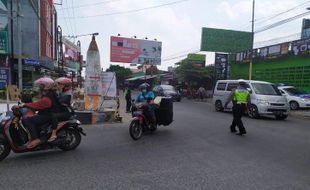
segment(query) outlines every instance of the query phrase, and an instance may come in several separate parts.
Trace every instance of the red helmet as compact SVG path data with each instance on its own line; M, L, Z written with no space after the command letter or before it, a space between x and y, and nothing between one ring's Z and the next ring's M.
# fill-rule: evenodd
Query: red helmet
M40 78L35 81L34 80L34 84L39 86L41 88L39 89L45 90L49 90L53 88L54 86L54 82L51 78L45 77L41 78Z
M68 78L64 77L59 77L61 78L58 78L54 81L58 84L64 85L64 86L63 90L65 91L70 90L70 89L72 85L72 80Z

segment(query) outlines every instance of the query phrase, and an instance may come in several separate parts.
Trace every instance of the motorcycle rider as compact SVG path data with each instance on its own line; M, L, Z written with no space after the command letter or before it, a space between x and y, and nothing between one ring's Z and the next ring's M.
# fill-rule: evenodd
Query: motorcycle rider
M54 141L57 137L56 131L58 122L67 120L71 117L74 112L72 108L71 107L72 87L72 81L68 78L64 77L60 77L55 80L57 94L58 96L58 100L61 105L59 109L59 112L55 113L52 114L53 119L52 120L52 132L51 136L48 141L49 142L50 142Z
M24 124L28 129L30 133L32 138L30 143L27 146L27 148L34 148L41 143L38 132L37 127L38 127L52 120L52 118L51 113L55 113L58 112L59 108L59 102L58 102L56 93L53 89L54 85L54 81L51 78L45 77L41 78L40 78L34 82L34 85L42 96L41 97L38 101L30 103L26 103L21 106L23 106L35 111L39 111L37 112L39 113L31 117L25 118L23 121Z
M137 103L146 103L147 106L145 107L144 112L144 113L146 117L151 123L153 125L157 124L156 123L156 118L154 109L151 105L153 100L154 100L155 96L154 92L150 89L150 85L148 83L144 83L140 85L139 88L141 92L137 97L136 100Z

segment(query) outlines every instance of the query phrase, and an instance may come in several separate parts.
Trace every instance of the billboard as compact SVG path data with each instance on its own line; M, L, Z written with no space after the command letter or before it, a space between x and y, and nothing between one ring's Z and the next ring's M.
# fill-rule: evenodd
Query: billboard
M215 56L215 76L216 80L225 80L229 78L230 78L230 67L228 63L228 54L224 54L216 53Z
M102 84L103 96L112 97L116 97L117 93L116 84L116 76L114 72L102 72L102 76L101 74L102 80Z
M113 62L132 63L139 64L143 64L160 65L161 63L162 42L156 41L145 40L129 38L111 36L111 48L110 61Z
M206 61L206 55L198 54L188 54L187 59L190 64L191 62L192 67L196 68L200 68L205 67Z
M67 39L65 38L62 39L65 49L64 47L65 50L64 55L65 53L65 57L75 61L78 61L79 59L78 54L79 56L79 47Z
M0 53L4 54L8 53L8 17L7 0L0 0L0 35Z
M251 32L247 32L230 30L219 29L209 28L202 28L201 46L200 50L203 51L220 52L231 53L235 53L240 52L251 49L252 47L252 34Z
M295 56L296 55L301 55L310 54L310 37L309 39L294 41L292 44L292 50Z

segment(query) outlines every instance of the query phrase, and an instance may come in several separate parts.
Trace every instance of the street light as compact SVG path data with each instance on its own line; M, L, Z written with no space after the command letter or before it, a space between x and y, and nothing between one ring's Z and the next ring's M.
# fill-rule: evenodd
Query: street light
M252 78L252 70L253 54L254 38L254 21L255 5L255 0L253 0L252 11L252 32L251 30L252 38L251 49L250 58L249 73L249 80L253 79Z

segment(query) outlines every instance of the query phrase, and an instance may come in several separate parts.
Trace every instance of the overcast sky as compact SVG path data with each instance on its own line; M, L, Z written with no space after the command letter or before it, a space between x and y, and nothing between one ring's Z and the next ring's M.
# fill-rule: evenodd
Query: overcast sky
M120 34L124 37L131 37L136 36L141 39L146 37L162 41L162 62L161 69L165 69L182 59L187 53L199 51L202 27L211 27L247 31L251 31L252 0L154 0L55 0L55 3L62 1L62 6L56 5L58 16L58 24L63 28L63 35L78 35L98 32L97 41L100 50L101 64L104 69L110 66L110 36ZM310 1L302 0L256 0L255 15L256 22L255 29L261 28L267 25L296 15L307 11L306 8L310 6ZM302 17L296 20L276 28L255 35L255 42L259 42L268 40L293 34L300 33L301 29ZM89 36L79 38L74 41L80 40L82 45L82 54L86 57L86 52L92 37ZM207 53L207 64L212 64L214 60L213 54ZM146 9L138 12L123 13L126 11L136 10L138 9ZM288 10L288 12L275 17L277 14ZM165 6L159 5L170 4Z

